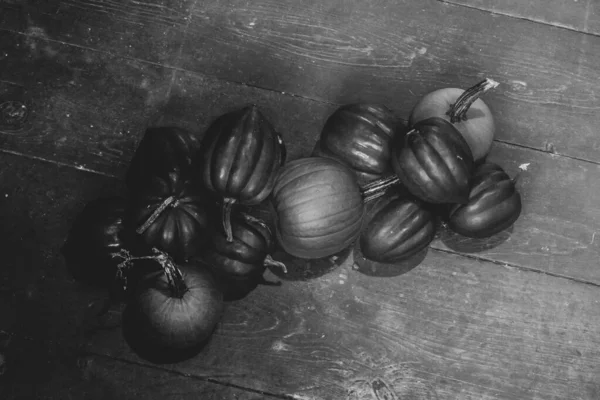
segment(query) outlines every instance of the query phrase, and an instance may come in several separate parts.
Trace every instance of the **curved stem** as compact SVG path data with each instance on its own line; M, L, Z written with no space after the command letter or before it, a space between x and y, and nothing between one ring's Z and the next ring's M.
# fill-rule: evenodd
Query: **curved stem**
M161 264L165 273L169 286L171 293L171 297L178 298L183 298L183 295L189 290L183 278L181 271L176 266L171 258L165 253L153 247L153 251L156 255L155 260Z
M163 201L160 205L140 227L136 229L137 234L141 234L147 230L155 221L167 207L175 207L178 205L178 201L174 196L170 196Z
M235 199L231 198L225 198L223 202L222 209L222 223L226 236L228 242L232 242L233 240L231 222L231 212L232 208L236 201Z
M280 269L286 274L288 273L286 265L282 262L274 260L271 255L267 255L265 258L264 262L264 266L271 267L275 267Z
M497 87L499 83L491 79L487 78L472 87L464 91L454 104L450 108L447 113L450 118L450 122L454 123L466 120L467 116L466 115L471 105L483 94L492 89Z
M363 197L363 201L367 203L380 197L385 193L388 188L401 184L400 179L394 174L383 178L379 179L369 183L361 188L361 193Z

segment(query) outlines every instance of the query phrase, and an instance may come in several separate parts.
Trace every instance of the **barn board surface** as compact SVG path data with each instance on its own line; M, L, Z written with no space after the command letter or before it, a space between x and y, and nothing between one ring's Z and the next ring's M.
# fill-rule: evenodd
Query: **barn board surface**
M600 45L598 8L592 0L533 2L458 0L446 1L219 1L9 1L0 2L0 103L10 102L19 121L0 119L0 218L5 266L0 272L0 353L7 356L7 370L0 378L0 399L192 398L253 400L267 398L312 400L331 399L600 399L600 277L598 231L600 225L598 131ZM283 285L258 288L244 299L230 303L210 345L194 359L174 365L156 365L140 358L124 343L119 326L122 306L116 304L103 319L92 316L106 294L71 281L59 251L70 224L86 202L102 195L123 193L121 179L146 126L178 125L200 134L217 115L251 103L257 104L283 135L292 159L309 155L327 116L340 104L356 100L383 102L404 119L419 96L441 86L467 87L486 75L501 83L485 97L498 121L497 141L489 157L517 178L525 207L519 221L492 243L468 240L442 229L420 265L405 274L389 277L366 275L353 268L351 259L338 269L306 282L267 273L267 278Z

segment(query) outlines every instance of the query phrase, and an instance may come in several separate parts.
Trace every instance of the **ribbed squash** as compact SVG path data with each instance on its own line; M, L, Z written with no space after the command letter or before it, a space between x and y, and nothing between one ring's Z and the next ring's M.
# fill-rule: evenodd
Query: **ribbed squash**
M468 203L461 205L457 205L451 210L448 225L452 230L464 236L475 238L482 238L489 237L500 232L509 227L518 219L522 208L521 197L516 188L515 183L499 165L492 163L485 163L478 167L474 173Z
M474 162L469 146L458 130L450 123L438 117L434 117L416 123L401 142L395 142L393 147L392 166L394 171L412 194L429 203L464 203L468 200L469 188L469 183L473 169Z
M209 127L201 144L200 157L202 180L206 188L222 200L222 222L229 241L233 240L231 230L230 215L233 204L256 205L266 199L272 191L276 174L280 167L285 161L286 151L282 138L255 105L221 115Z

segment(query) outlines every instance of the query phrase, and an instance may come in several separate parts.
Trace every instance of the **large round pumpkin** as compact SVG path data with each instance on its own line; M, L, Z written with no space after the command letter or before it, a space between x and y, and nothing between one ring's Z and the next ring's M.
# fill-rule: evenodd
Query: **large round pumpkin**
M389 109L383 105L356 103L341 106L329 116L321 132L319 140L313 151L313 155L334 158L345 163L351 167L357 175L359 184L362 185L388 175L392 172L391 167L391 139L395 134L405 133L405 128Z
M322 258L335 254L353 243L360 231L364 205L356 176L350 168L338 161L328 158L310 157L295 160L287 164L279 171L273 191L273 202L277 215L276 232L279 243L286 252L296 257L308 259Z

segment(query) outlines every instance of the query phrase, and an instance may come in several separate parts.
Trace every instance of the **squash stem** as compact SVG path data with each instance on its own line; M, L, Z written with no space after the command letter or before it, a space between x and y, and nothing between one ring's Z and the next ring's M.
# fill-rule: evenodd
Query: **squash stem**
M286 265L282 262L274 260L271 255L267 255L265 258L264 262L264 266L269 267L273 267L281 269L286 275L288 272Z
M171 207L176 207L179 203L175 196L170 196L163 201L160 205L140 227L136 229L136 233L140 234L144 233L155 221L162 213L166 208Z
M233 241L232 229L231 224L231 212L232 208L236 201L235 199L231 198L225 198L222 207L222 223L226 237L228 243Z
M385 193L388 188L395 186L400 184L400 179L394 174L383 178L379 179L369 183L365 185L361 188L361 192L363 197L363 201L367 203L380 197Z
M153 247L153 251L156 255L153 258L162 266L166 276L171 293L171 297L181 299L188 290L189 290L183 278L181 271L176 266L169 255Z
M466 90L459 96L457 100L450 108L446 114L450 117L450 122L454 123L466 120L467 118L467 113L472 104L482 95L488 91L497 87L499 83L491 79L487 78Z

